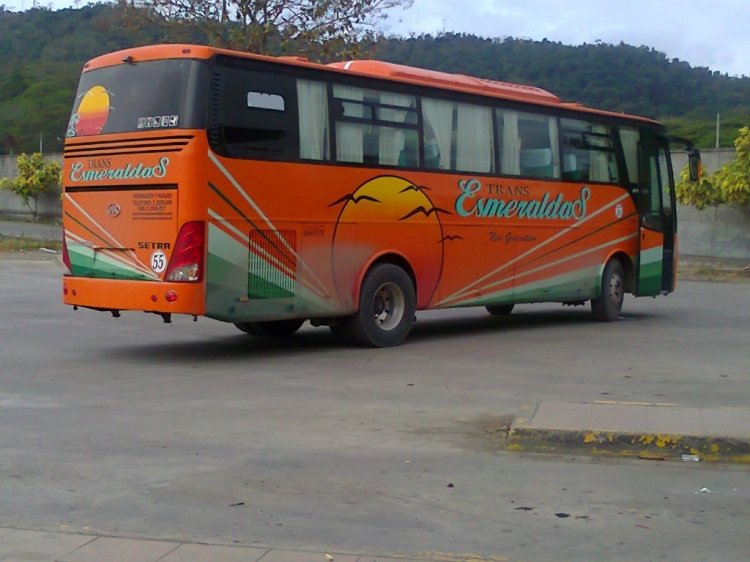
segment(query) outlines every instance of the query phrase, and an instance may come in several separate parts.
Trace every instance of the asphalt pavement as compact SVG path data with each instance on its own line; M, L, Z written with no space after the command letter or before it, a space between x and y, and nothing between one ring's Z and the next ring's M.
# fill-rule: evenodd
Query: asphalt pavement
M414 333L400 349L366 350L338 347L323 329L304 328L292 342L281 344L237 334L232 327L203 319L196 324L180 317L172 327L130 312L117 321L92 311L73 312L59 303L59 268L46 253L0 254L0 559L74 562L199 561L328 562L558 560L744 560L750 549L750 471L750 375L750 284L681 282L675 295L657 299L627 299L623 318L612 326L589 323L586 310L540 305L521 307L510 319L493 319L475 309L420 314ZM0 234L44 240L60 240L60 225L0 220Z

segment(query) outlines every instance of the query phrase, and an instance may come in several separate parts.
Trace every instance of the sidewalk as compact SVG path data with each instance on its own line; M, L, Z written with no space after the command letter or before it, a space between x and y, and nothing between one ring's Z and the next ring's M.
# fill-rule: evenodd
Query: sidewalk
M445 562L492 562L492 559L441 554L438 558L427 558L413 559L380 557L368 555L283 550L253 547L212 545L107 537L69 533L19 530L0 527L0 560L9 561L33 560L39 562L238 562L425 562L430 560Z
M531 452L596 454L662 460L713 461L750 463L750 408L688 408L673 404L663 404L620 402L602 402L580 403L557 401L543 401L534 406L527 407L522 415L516 417L509 431L507 449L513 451Z

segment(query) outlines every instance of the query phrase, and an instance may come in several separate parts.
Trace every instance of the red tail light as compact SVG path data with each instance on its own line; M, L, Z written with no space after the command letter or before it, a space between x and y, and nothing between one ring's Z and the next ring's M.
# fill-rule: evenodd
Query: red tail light
M179 232L165 276L165 280L176 282L196 282L201 281L203 275L204 253L205 226L203 221L191 221L183 225Z
M64 230L63 229L62 244L62 262L65 268L63 272L63 276L68 276L72 275L72 270L71 263L68 251L66 239Z

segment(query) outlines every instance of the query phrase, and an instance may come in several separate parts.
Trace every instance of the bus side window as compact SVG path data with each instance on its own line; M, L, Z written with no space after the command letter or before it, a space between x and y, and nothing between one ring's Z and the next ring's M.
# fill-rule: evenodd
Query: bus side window
M633 188L637 187L639 179L638 172L638 144L640 137L639 129L620 126L619 131L620 141L622 148L628 176L628 184Z
M453 103L445 101L423 98L422 103L424 138L425 168L451 170L451 138L453 126Z
M419 163L417 123L415 97L397 93L371 90L336 84L333 86L335 131L336 141L336 160L340 162L359 163L373 165L417 167Z
M494 169L494 138L492 132L491 108L485 106L452 102L423 98L422 103L424 130L424 138L425 164L428 168L480 173L492 173Z
M330 159L328 105L327 88L324 83L298 79L297 84L298 111L299 117L300 159L319 160L326 160Z
M295 80L282 75L259 72L240 68L219 66L213 82L210 111L211 115L209 136L212 148L220 154L235 158L252 158L282 160L293 160L299 158L299 132Z
M505 175L539 178L560 178L560 164L557 121L554 117L502 109L496 109L496 115L499 143L499 159L501 163L501 173Z
M581 120L561 119L562 148L563 152L563 180L579 182L592 182L615 183L619 182L619 176L615 151L610 129L605 126Z

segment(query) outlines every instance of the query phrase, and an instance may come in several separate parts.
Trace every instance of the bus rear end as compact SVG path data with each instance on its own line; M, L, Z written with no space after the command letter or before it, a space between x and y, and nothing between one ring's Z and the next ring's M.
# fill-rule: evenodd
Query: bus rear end
M85 66L67 133L64 153L63 184L64 263L67 268L62 285L65 304L110 311L117 317L122 310L140 310L161 314L167 321L172 313L203 315L205 308L205 205L201 206L206 152L205 125L208 64L193 47L167 46L123 51L95 59Z

